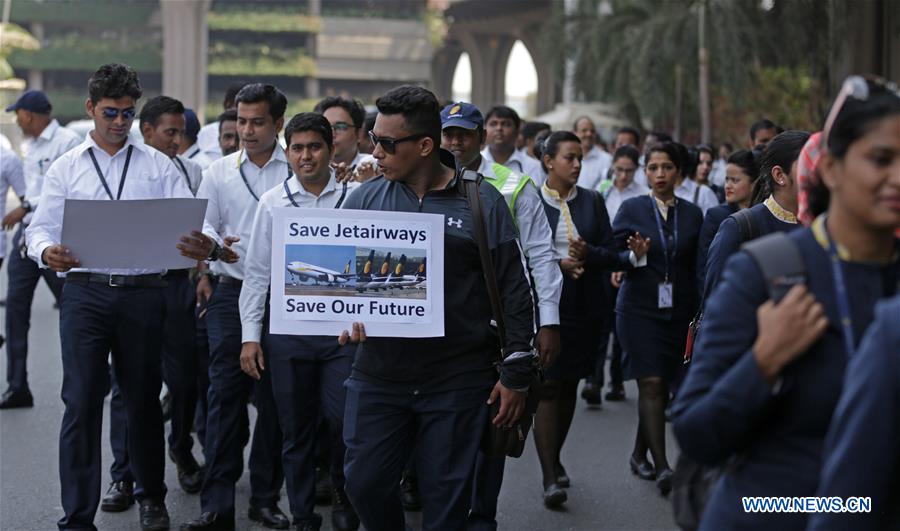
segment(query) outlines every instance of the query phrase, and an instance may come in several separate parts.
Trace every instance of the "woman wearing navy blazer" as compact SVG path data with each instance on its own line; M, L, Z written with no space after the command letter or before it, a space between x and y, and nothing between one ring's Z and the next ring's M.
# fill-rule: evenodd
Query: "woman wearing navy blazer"
M696 264L698 238L703 218L700 208L690 202L674 197L674 187L683 163L675 143L665 142L652 148L647 156L645 170L651 190L649 195L632 198L622 204L613 225L617 247L623 251L631 249L625 269L627 273L617 298L617 330L623 349L624 378L638 380L639 423L633 452L630 461L632 471L644 479L655 479L660 490L665 496L671 488L671 471L665 453L665 412L669 388L681 363L688 326L698 304L698 290ZM648 448L652 455L655 471L646 459Z
M900 241L893 236L900 223L900 97L883 87L858 77L848 79L825 124L823 145L827 150L818 162L820 181L808 188L811 210L818 216L809 228L788 233L788 238L797 246L806 265L806 285L795 285L777 305L768 299L768 286L757 263L744 251L730 258L721 282L707 302L706 317L690 370L673 407L673 428L683 453L707 466L728 463L714 488L700 522L700 530L739 529L805 529L808 516L801 512L745 512L742 497L805 497L814 495L819 481L824 439L841 391L847 359L853 357L863 333L873 320L876 301L894 295L900 287Z
M878 305L875 321L870 327L857 352L848 363L844 381L844 387L826 438L822 472L817 495L825 497L871 497L871 513L822 513L812 516L810 529L815 531L847 529L900 529L900 451L900 355L900 295Z
M754 187L759 176L759 167L755 153L748 150L740 150L731 154L727 160L725 182L724 186L725 204L710 208L706 213L700 234L698 246L697 267L700 285L704 285L708 252L721 224L733 213L750 207L752 202Z
M560 454L574 414L579 380L592 372L600 348L601 330L606 316L605 283L609 271L619 265L619 258L614 248L611 226L603 200L598 192L576 186L581 169L582 149L578 137L567 131L558 131L534 148L548 177L541 189L541 196L553 237L553 247L563 273L563 286L560 304L560 324L561 352L555 363L544 371L545 379L535 421L535 443L543 474L544 502L548 507L556 507L568 499L564 488L569 487L569 478L560 461Z

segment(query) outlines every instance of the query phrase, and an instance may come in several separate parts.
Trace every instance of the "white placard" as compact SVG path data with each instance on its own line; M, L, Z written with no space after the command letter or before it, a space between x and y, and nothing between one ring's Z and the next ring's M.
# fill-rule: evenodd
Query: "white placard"
M202 229L207 203L207 199L181 198L167 199L131 200L83 200L65 199L61 244L70 249L83 268L104 269L182 269L196 266L196 261L183 256L176 247L181 237Z
M367 335L374 337L441 337L444 333L443 253L444 247L444 216L433 214L353 210L301 209L287 207L273 210L270 316L270 332L276 334L337 336L354 322L364 322Z

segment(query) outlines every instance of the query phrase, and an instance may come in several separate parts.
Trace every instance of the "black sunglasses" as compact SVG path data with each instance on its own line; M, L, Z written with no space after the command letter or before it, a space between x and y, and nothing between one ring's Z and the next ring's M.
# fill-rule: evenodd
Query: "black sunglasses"
M136 116L136 112L134 108L130 108L122 110L116 108L108 107L104 107L101 111L104 118L110 121L114 120L121 114L124 120L132 120Z
M829 134L839 114L849 97L859 101L867 101L872 94L887 91L900 98L900 88L894 83L879 77L855 75L846 78L834 103L831 108L824 124L822 137L820 145L827 146Z
M403 142L418 140L427 136L426 134L418 134L400 138L398 139L391 139L377 136L371 131L369 131L369 137L373 145L381 145L382 149L388 154L394 154L396 150L396 145Z

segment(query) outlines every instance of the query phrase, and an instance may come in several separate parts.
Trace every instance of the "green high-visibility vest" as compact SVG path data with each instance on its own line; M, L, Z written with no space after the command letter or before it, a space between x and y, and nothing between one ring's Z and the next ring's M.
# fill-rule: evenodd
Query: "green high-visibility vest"
M516 204L518 196L524 187L533 182L529 176L525 175L519 175L503 165L496 163L492 163L492 169L497 177L493 178L485 176L485 180L494 186L504 197L513 216L516 221Z

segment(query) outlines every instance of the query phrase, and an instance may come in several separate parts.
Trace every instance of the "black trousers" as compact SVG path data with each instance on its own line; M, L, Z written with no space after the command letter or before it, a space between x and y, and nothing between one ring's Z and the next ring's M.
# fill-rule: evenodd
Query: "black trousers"
M257 415L249 461L251 493L250 506L261 508L274 506L278 500L283 478L281 454L282 448L282 434L278 423L270 379L271 371L264 371L261 381L254 381L240 369L241 327L238 303L240 287L218 284L208 304L207 323L210 351L207 426L205 437L206 474L201 494L202 512L218 512L226 518L234 518L235 486L243 471L243 447L247 439L248 421L247 407L249 392L253 391Z
M65 514L57 523L60 529L81 528L92 529L101 491L101 433L104 397L109 386L108 359L112 353L113 369L126 409L130 468L139 486L135 492L137 498L164 499L166 492L164 481L164 434L162 416L158 398L161 386L161 355L164 309L163 292L158 288L133 288L111 287L101 284L82 284L70 281L65 284L60 317L60 329L63 369L62 397L65 407L60 437L59 463L62 508Z

